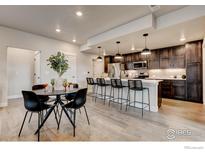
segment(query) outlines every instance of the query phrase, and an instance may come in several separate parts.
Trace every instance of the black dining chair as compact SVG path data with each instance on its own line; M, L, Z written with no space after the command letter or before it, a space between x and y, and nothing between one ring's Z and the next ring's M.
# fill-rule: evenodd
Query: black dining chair
M86 102L87 88L83 88L85 89L80 89L76 94L73 100L66 104L64 104L64 107L68 109L69 111L69 109L73 109L74 110L73 113L74 118L73 119L74 126L73 131L73 135L75 138L75 130L76 124L75 126L76 116L76 110L81 108L83 107L85 112L88 124L89 126L90 124L89 119L85 105ZM58 129L59 128L62 116L63 110L61 110L61 113L58 125Z
M27 110L24 117L20 130L18 136L20 137L24 124L25 121L27 116L28 112L34 113L38 113L38 126L39 128L42 118L41 120L42 116L42 111L46 110L52 107L53 107L53 105L49 105L41 102L39 98L34 92L30 91L22 91L23 96L24 100L24 106L26 109ZM40 131L38 131L38 142L40 139ZM56 115L55 111L54 110L55 116L57 119Z
M49 85L45 84L37 84L32 86L32 90L43 90L44 89ZM49 100L50 99L49 96L45 95L41 96L38 96L40 102L45 103L47 103ZM29 124L30 122L33 114L32 113L32 112L31 112L29 120Z

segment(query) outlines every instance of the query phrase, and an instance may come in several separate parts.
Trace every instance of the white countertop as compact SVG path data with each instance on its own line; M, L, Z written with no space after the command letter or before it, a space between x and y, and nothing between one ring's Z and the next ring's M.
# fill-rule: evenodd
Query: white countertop
M147 78L147 80L182 80L186 81L186 79L178 78L165 78L155 77L157 78L153 77L149 77L151 78Z
M154 79L147 79L149 80L145 79L120 79L124 82L128 82L128 80L140 80L144 83L154 84L158 84L159 82L164 81L162 80L156 79L158 80ZM105 78L105 80L110 80L110 78Z

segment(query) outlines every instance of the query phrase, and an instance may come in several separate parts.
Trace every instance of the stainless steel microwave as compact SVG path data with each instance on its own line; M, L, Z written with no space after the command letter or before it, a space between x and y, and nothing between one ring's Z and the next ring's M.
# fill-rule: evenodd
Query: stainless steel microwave
M133 67L135 70L142 69L147 69L148 66L147 61L136 61L138 62L133 62Z

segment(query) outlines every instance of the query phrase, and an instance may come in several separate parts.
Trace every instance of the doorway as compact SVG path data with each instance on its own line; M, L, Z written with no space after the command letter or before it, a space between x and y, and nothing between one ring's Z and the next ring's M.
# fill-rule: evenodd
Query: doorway
M95 59L92 59L93 65L93 76L94 78L101 77L103 75L104 69L104 62L102 62L104 61L100 62Z
M22 98L21 90L31 90L32 85L38 83L40 83L40 52L31 50L17 48L9 47L7 49L7 67L8 73L7 71L8 79L8 99Z

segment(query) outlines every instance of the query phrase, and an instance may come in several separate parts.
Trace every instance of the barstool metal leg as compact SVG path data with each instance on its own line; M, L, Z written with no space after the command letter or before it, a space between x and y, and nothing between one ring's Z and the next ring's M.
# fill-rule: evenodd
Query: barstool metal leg
M98 84L97 87L95 98L95 103L97 98L98 92Z
M130 106L130 89L128 89L127 99L126 106L126 112L127 110L128 106L128 102Z
M119 88L117 88L118 90L118 99L117 97L118 104L120 100L119 95Z
M149 110L150 112L150 95L149 88L147 89L148 91L148 98Z
M104 96L104 103L105 105L106 95L106 87L105 85Z
M144 100L143 102L144 98L143 100L144 96L144 91L142 89L142 118L143 116L143 106Z
M109 105L110 107L110 103L112 98L112 92L113 88L111 86L110 92Z
M134 90L134 107L137 107L135 106L136 100L136 90Z
M123 88L121 88L121 105L120 110L122 110L122 106L123 100L122 102L123 96Z

